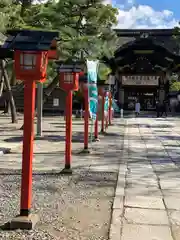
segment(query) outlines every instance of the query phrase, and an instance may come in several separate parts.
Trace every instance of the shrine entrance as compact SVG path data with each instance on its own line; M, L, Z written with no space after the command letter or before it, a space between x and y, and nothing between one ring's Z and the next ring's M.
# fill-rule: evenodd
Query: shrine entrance
M125 89L124 87L124 109L130 110L134 110L135 106L135 102L137 98L138 99L141 105L141 109L145 111L151 111L156 109L156 101L158 98L158 93L156 88L147 89L145 88L137 88L139 87L133 88L135 87L130 88L126 87Z
M141 105L141 109L145 111L154 110L156 109L156 100L158 99L159 95L159 85L161 77L162 76L153 76L147 75L149 76L138 75L134 75L130 76L126 75L126 76L122 75L120 78L121 88L121 94L123 93L125 99L122 99L123 96L119 96L124 103L124 109L127 110L133 110L135 107L135 103L136 99L138 99Z
M119 45L112 58L103 57L103 60L112 70L111 74L114 78L114 86L113 91L114 97L117 101L117 102L121 109L127 110L134 109L135 100L138 98L141 104L141 109L147 111L156 110L156 100L158 100L162 105L164 101L169 102L168 96L171 76L175 73L179 73L180 69L180 65L179 46L176 39L173 37L176 35L180 35L180 33L175 33L173 29L138 29L134 30L130 29L115 29L116 33L120 40Z

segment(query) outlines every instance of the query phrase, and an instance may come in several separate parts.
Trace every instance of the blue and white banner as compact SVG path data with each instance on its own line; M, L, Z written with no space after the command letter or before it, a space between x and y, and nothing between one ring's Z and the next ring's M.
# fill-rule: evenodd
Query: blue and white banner
M89 110L91 119L94 120L96 119L97 110L98 106L98 96L97 81L98 65L99 61L91 61L87 60L87 68L88 84L88 88L89 106Z
M114 111L119 112L120 112L120 109L117 104L114 98L112 101L112 107Z
M109 105L109 97L107 93L105 99L104 107L105 117L108 113Z

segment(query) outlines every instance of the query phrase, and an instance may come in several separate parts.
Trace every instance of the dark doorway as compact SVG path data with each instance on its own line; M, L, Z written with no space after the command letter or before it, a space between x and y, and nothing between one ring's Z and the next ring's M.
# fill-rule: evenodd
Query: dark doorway
M135 102L137 98L140 102L141 106L141 110L148 111L154 111L156 107L157 91L157 89L155 88L143 88L135 87L135 86L131 88L125 88L124 91L124 109L129 110L134 110L135 106Z

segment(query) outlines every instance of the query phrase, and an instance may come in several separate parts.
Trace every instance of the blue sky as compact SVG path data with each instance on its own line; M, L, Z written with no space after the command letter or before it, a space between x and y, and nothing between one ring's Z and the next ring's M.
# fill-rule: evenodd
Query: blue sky
M118 27L121 28L172 28L175 26L177 26L180 21L180 0L104 0L105 2L111 4L119 9L118 20Z

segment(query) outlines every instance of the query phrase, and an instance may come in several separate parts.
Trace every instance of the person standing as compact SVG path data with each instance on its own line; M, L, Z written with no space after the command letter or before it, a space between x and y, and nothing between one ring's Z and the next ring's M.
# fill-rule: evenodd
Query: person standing
M135 113L137 117L140 113L140 103L138 99L137 98L135 105Z
M161 118L163 115L164 113L167 118L167 104L165 100L164 99L162 106Z
M160 116L160 110L161 106L159 100L156 101L156 106L157 118Z

